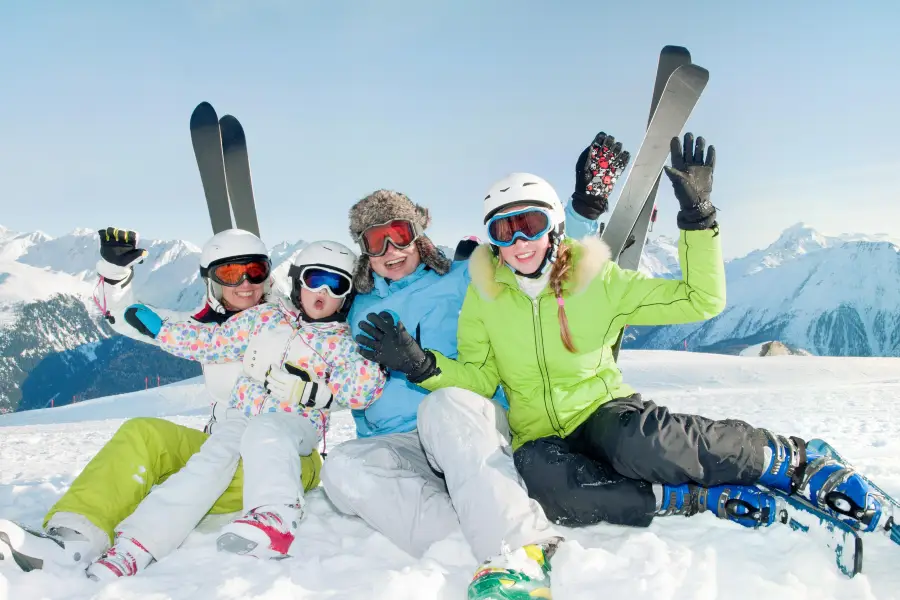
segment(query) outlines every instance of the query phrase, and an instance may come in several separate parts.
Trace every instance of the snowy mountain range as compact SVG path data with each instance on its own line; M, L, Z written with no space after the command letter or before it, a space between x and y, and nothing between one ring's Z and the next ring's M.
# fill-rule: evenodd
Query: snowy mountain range
M727 287L727 308L719 316L706 322L678 326L629 328L625 348L680 349L686 345L689 350L736 354L748 346L771 340L777 340L817 355L842 356L900 356L900 244L884 236L845 235L825 236L802 223L788 228L772 245L726 263ZM671 240L659 239L645 253L642 268L658 276L679 277L676 246Z
M732 354L773 339L818 355L857 356L900 356L900 245L885 237L859 235L825 236L800 223L787 229L771 246L727 262L728 306L722 315L705 323L665 327L630 327L627 332L624 348L667 349L688 349ZM199 374L199 365L170 356L148 345L114 335L92 299L98 246L96 230L80 229L55 239L41 232L19 233L0 228L0 411L21 410L141 389L148 385L175 381ZM201 306L204 289L198 275L199 247L186 241L141 240L149 255L135 271L135 293L145 303L178 310L190 310ZM647 243L640 270L656 277L680 277L676 242L661 235ZM271 248L277 283L287 290L286 273L291 260L307 244L303 241L279 244Z

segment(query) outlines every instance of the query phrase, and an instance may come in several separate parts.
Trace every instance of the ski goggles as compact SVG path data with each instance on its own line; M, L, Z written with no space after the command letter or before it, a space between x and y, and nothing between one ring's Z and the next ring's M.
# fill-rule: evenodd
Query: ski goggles
M359 240L362 252L370 256L383 256L387 250L388 243L401 250L406 248L413 244L422 232L418 225L406 219L395 219L385 223L371 226L364 230L361 234Z
M320 266L305 266L301 267L291 266L289 274L295 288L299 285L311 291L316 292L324 288L332 298L342 298L348 295L352 289L352 281L347 274Z
M262 284L269 278L271 271L271 263L268 258L253 257L239 258L231 258L219 263L213 263L206 269L201 269L201 275L221 285L228 287L237 287L247 280L252 284Z
M520 238L530 241L538 239L549 232L552 227L552 221L548 211L538 207L528 207L518 210L493 216L486 222L489 241L496 246L505 247L513 245Z

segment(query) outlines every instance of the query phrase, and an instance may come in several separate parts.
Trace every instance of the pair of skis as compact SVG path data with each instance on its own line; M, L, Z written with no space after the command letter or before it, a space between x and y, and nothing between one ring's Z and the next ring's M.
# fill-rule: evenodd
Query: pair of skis
M235 117L225 114L220 120L209 102L201 102L193 111L190 121L191 139L206 199L213 232L218 233L226 229L239 228L260 235L255 205L246 139L243 128Z
M601 236L610 248L612 256L623 269L637 270L650 226L656 215L655 201L663 169L670 151L670 139L678 137L705 88L709 78L709 71L692 63L689 51L682 46L664 46L660 54L646 133L609 220ZM613 348L613 356L617 360L624 331L623 327Z

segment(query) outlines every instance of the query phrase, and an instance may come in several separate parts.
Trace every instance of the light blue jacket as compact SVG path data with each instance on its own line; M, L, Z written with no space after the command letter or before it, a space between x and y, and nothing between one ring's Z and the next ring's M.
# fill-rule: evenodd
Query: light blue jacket
M369 313L377 313L386 310L394 314L425 349L432 349L451 359L457 358L457 321L470 280L468 261L459 261L452 264L450 272L442 276L420 264L414 272L401 280L390 282L374 273L374 290L356 297L348 317L354 337L360 333L359 322L364 321ZM415 431L418 405L429 392L407 380L405 374L392 370L379 399L365 409L353 411L358 437ZM576 240L597 233L598 223L578 215L569 204L566 208L566 234ZM495 398L508 409L502 390L498 388Z

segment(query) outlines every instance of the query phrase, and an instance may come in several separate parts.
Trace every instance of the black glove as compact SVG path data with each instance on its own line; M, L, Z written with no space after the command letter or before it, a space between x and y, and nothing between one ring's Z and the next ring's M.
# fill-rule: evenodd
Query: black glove
M672 167L664 166L665 171L673 185L675 195L681 206L677 219L678 227L683 230L704 230L716 226L716 209L712 204L710 199L715 161L715 146L709 146L704 162L705 141L703 137L698 137L695 145L693 134L687 132L684 136L683 148L677 137L672 138L671 145Z
M624 171L630 159L630 153L623 151L621 142L615 144L615 138L601 131L589 146L583 150L576 163L575 172L576 176L575 189L573 193L573 207L576 212L587 219L595 220L608 209L608 199L618 178Z
M423 351L419 344L407 331L401 322L395 323L391 314L384 310L380 314L368 313L367 320L359 323L360 328L369 335L358 334L355 339L360 346L359 352L364 358L378 363L388 369L405 373L409 381L416 383L423 381L436 373L436 362L433 353Z
M116 266L124 268L129 268L142 261L147 254L146 250L137 248L138 240L138 233L133 231L110 227L98 231L100 238L100 253L103 260Z

